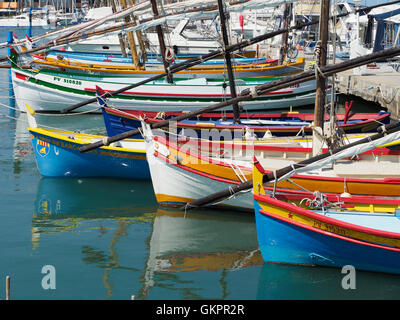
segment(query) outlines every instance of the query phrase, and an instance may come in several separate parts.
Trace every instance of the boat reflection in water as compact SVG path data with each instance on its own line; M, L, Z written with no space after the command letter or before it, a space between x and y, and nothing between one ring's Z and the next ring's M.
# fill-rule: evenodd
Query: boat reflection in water
M239 299L249 295L255 298L255 283L249 284L249 278L263 263L258 247L254 218L250 215L217 211L172 211L159 209L150 183L146 182L112 179L42 178L39 184L32 227L33 247L36 255L50 254L59 274L68 273L68 284L57 279L57 287L68 286L73 288L72 298L97 299L107 298L128 299L133 295L138 299L163 299L167 296L171 299ZM75 288L84 282L85 290L80 291ZM247 285L251 294L243 291ZM57 290L56 294L62 294L62 290ZM60 270L64 264L67 270ZM82 274L85 278L78 278Z
M133 272L130 276L135 279L140 277L145 260L145 243L151 232L151 227L157 205L152 190L151 184L139 181L112 179L88 178L81 179L71 178L42 178L39 183L32 222L32 244L35 255L42 259L44 252L51 255L51 259L57 268L57 273L66 275L64 281L57 279L57 286L63 287L63 290L56 290L57 298L66 299L93 299L116 298L115 288L120 286L125 292L118 292L118 299L129 299L132 293L132 288L128 286L126 281L119 282L118 276L127 270ZM79 287L84 284L85 290Z
M349 269L344 269L342 274L342 269L323 267L314 267L297 265L265 263L262 268L259 277L257 295L256 299L261 300L320 300L343 299L369 299L373 300L388 299L397 299L400 293L400 277L397 275L360 271L355 270L355 277L351 281Z
M144 280L144 285L138 297L156 298L159 293L162 297L168 287L171 291L171 299L195 299L208 298L223 299L232 298L231 294L237 294L239 299L242 285L246 277L239 273L235 276L235 271L244 270L250 267L262 265L263 261L258 249L254 219L251 215L246 215L221 211L193 211L187 212L159 209L156 214L149 246L149 253ZM204 288L208 281L210 287ZM180 292L175 297L176 291ZM204 296L201 295L204 289Z
M137 181L113 179L87 178L50 178L44 177L40 180L35 205L35 216L52 215L54 219L59 214L61 219L63 215L74 216L82 218L98 218L132 216L135 214L141 214L146 211L153 210L156 206L151 184L143 182Z

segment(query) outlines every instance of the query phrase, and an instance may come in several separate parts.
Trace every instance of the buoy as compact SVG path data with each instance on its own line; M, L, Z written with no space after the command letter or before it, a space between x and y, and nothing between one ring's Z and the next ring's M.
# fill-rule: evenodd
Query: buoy
M353 196L349 193L347 192L346 192L342 193L340 196L340 197L349 198Z

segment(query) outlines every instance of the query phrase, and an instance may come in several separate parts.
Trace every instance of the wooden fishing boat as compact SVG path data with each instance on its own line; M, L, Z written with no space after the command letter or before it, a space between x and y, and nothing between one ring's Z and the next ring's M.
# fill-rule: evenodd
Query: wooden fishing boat
M400 222L399 218L400 200L382 197L337 197L336 199L322 198L322 201L314 200L300 200L302 206L294 204L290 195L282 194L267 195L261 187L263 174L255 165L253 177L254 207L256 217L257 235L260 249L265 262L269 262L340 267L351 265L357 270L362 270L391 273L400 273Z
M25 111L25 104L29 103L35 111L59 111L78 103L95 97L96 91L96 86L100 86L104 91L111 93L143 80L143 78L117 77L104 77L92 75L82 75L66 72L57 72L49 70L42 70L38 72L22 69L14 65L12 69L12 79L16 103L21 111ZM222 79L202 79L176 80L172 85L163 80L152 82L118 94L109 99L109 103L117 108L138 109L157 111L174 111L193 110L223 101L231 97L230 90ZM250 101L243 102L242 105L245 110L260 110L303 105L314 103L316 82L312 80L292 87L269 92ZM267 78L243 79L237 79L236 84L239 92L245 89L251 89L258 85L276 78L265 77ZM95 102L80 108L79 111L101 112Z
M314 118L314 114L309 114L289 111L287 112L272 114L242 113L240 116L240 123L234 123L234 117L233 113L208 113L182 121L173 124L178 130L178 134L183 134L189 130L196 133L198 137L201 137L201 131L207 130L232 131L232 137L236 131L235 136L244 136L247 130L251 130L255 137L259 139L266 135L281 136L287 136L303 134L312 135L312 125ZM154 124L183 114L183 112L159 112L111 108L106 106L102 108L105 125L109 136L113 136L134 129L140 128L142 120L149 124ZM337 125L346 133L375 132L381 123L388 124L390 120L390 112L368 113L356 113L350 114L347 109L346 112L341 114L336 114ZM324 119L329 122L329 117L327 114Z
M133 68L132 59L131 55L124 57L120 54L110 54L91 52L83 52L59 50L55 50L48 52L44 55L33 54L31 57L51 62L56 61L64 61L65 63L74 64L96 65L105 67L124 66L131 69ZM264 57L243 57L237 56L232 58L232 65L254 65L261 64L278 65L278 59L268 59ZM147 67L163 67L162 57L159 55L155 55L150 53L146 53L147 59L144 66ZM198 65L199 68L206 66L213 67L222 67L225 65L225 61L222 57L205 61ZM198 55L188 56L190 55L175 55L172 64L180 63L192 58L198 57Z
M88 73L98 75L107 75L131 77L151 77L165 73L164 67L156 65L151 66L147 65L136 69L132 64L109 64L100 64L95 61L84 61L76 59L72 59L42 58L36 55L32 62L32 66L36 69L45 68L60 71L68 71L83 74ZM271 63L270 62L253 64L254 63L242 64L237 64L233 66L233 70L238 78L263 77L268 77L285 76L303 72L306 61L302 58L295 62L286 62L281 65L276 65L275 60ZM182 78L199 78L203 77L224 79L227 74L227 67L223 64L219 65L215 64L211 65L201 65L188 68L182 71L176 72L176 76Z
M311 141L307 140L310 147L306 148L294 139L290 142L289 140L275 140L275 145L252 142L245 144L237 143L233 144L207 141L199 141L192 139L173 139L160 136L151 136L145 130L146 152L152 179L154 191L158 202L163 205L170 206L179 206L240 184L252 179L252 159L254 155L265 167L265 174L309 158L312 154ZM345 159L335 162L331 167L318 169L303 173L298 173L289 179L280 181L276 184L276 188L298 192L306 190L323 192L339 195L343 193L368 196L374 195L389 196L400 196L400 175L396 174L400 159L400 152L392 149L391 145L360 154L356 159ZM242 192L217 204L247 211L253 209L253 200L250 192ZM268 188L273 188L272 183Z
M80 153L79 148L84 144L102 139L105 137L67 131L36 128L28 128L31 135L33 148L35 155L37 166L42 175L48 177L109 177L135 179L150 179L149 171L146 159L143 140L132 139L128 139L115 144L97 149L87 153Z

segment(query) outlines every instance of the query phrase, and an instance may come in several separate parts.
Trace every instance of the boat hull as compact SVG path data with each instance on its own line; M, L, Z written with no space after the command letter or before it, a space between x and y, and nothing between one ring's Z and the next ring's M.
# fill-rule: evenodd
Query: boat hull
M367 244L348 238L307 228L291 223L286 219L284 220L262 212L261 207L255 199L254 205L258 240L261 253L265 262L312 265L331 267L342 267L347 265L351 265L357 270L362 270L400 274L400 254L399 250L389 248L385 249L381 247Z
M130 64L126 63L111 63L105 64L109 59L102 59L105 61L94 61L72 58L65 58L61 60L56 57L50 56L44 58L34 59L34 65L40 68L48 68L61 71L65 70L82 74L90 73L91 74L103 76L140 77L144 78L157 76L162 74L166 71L161 67L156 65L152 66L147 66L141 70L137 70L132 64L132 60L130 60ZM272 65L268 63L260 64L250 64L234 65L233 68L236 78L248 78L285 76L300 73L304 68L304 59L294 63L279 65ZM226 78L227 70L225 64L211 64L209 65L200 65L176 72L173 77L188 79L200 78L205 77L211 79L222 79Z
M202 175L194 171L188 170L178 164L171 163L165 158L155 156L153 146L146 144L147 157L150 169L153 186L157 201L160 205L172 207L178 207L192 201L225 189L232 185L232 182L227 180L225 182L221 179L212 179L212 175ZM228 208L233 208L241 210L252 210L252 193L248 192L222 202L218 205Z
M202 198L219 191L226 190L231 186L237 185L252 178L251 157L255 155L261 157L261 153L266 153L264 162L279 169L292 164L292 159L304 160L311 151L305 148L274 146L272 142L262 146L251 146L247 149L241 144L224 147L218 143L204 148L199 152L199 145L186 143L182 145L171 139L167 139L160 136L154 136L146 142L146 154L150 168L154 191L160 204L177 206ZM296 174L288 181L284 180L277 182L276 189L294 193L306 190L311 194L315 191L332 194L338 196L345 192L353 195L370 196L374 195L387 196L400 196L400 190L399 179L388 178L397 162L390 164L386 173L378 163L372 162L365 172L365 177L356 178L349 175L343 177L337 176L333 170L317 171L306 175ZM242 210L253 210L253 204L251 192L238 194L226 200L222 204L240 208ZM345 160L344 164L349 166L348 170L353 172L362 167L362 161L354 162ZM368 178L368 174L372 173L371 166L382 171L382 176L376 179ZM376 149L370 154L361 154L365 158L378 155L380 149ZM214 156L210 157L206 155L210 149ZM388 152L390 157L390 152L382 148L381 152ZM247 157L243 158L243 152L247 152ZM269 189L273 189L273 184L269 184ZM271 171L263 171L264 174Z
M29 104L33 110L44 112L59 111L78 103L95 97L96 85L101 86L104 91L112 93L131 84L133 80L128 78L124 81L118 83L111 79L104 81L97 77L81 78L66 74L62 76L55 74L39 72L33 73L19 69L13 68L12 75L14 91L17 105L21 111L25 112L25 104ZM134 109L141 109L151 111L183 111L194 110L215 104L230 98L229 90L226 92L222 85L202 85L204 79L197 79L195 84L190 83L169 85L165 84L151 84L139 86L109 99L110 104L117 108ZM309 81L298 87L274 91L250 101L243 102L243 108L247 110L261 110L313 104L315 97L315 81ZM100 113L97 103L93 103L80 108L76 111L83 112L89 111ZM237 87L242 90L256 86L252 84ZM229 106L220 109L231 110L231 106Z
M305 134L312 134L311 124L313 120L305 121L301 121L301 116L297 117L297 114L288 114L280 116L277 114L260 114L260 118L252 117L247 119L245 114L241 119L242 123L238 124L233 124L233 115L222 114L214 115L203 115L204 119L199 117L176 123L178 130L194 130L199 138L201 135L201 131L211 129L232 131L232 137L234 131L239 132L243 135L248 127L259 138L263 138L267 130L274 136L289 136L298 135L301 131ZM117 110L113 108L103 108L102 111L104 120L108 135L113 136L127 131L136 129L141 127L140 118L144 118L147 124L154 124L164 119L157 119L155 113L147 113L143 111ZM349 121L345 125L342 121L338 121L338 125L347 133L374 132L382 123L388 124L390 120L390 113L382 113L378 114L365 114L364 119L361 114L358 119ZM182 115L181 113L173 113L165 115L170 117ZM265 125L259 124L265 122ZM338 117L344 115L336 115ZM225 116L227 118L222 120Z
M39 129L30 129L32 144L35 155L37 166L42 175L48 177L108 177L132 179L150 179L150 174L146 158L144 149L125 149L114 147L104 147L83 153L78 150L84 143L75 141L57 134L53 134ZM134 145L138 148L144 145L139 142Z

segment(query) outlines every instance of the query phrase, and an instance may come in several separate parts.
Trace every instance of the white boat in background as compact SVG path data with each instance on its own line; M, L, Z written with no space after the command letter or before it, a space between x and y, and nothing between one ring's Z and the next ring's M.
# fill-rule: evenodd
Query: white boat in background
M111 7L100 7L98 8L90 8L84 16L83 19L83 21L91 21L103 18L113 13Z
M0 18L0 27L31 27L29 26L36 27L54 27L57 19L55 10L53 6L46 6L41 8L32 9L31 14L31 23L30 20L30 16L29 9L25 8L21 14L15 16Z
M29 13L24 13L10 18L1 18L0 21L0 27L30 27L28 26L37 27L45 27L50 25L50 23L47 19L39 18L32 18L32 23L30 23L29 17Z
M210 35L205 27L201 28L202 21L201 23L199 19L198 22L187 19L183 19L173 28L169 32L165 34L166 46L174 49L175 54L204 54L221 48L221 44L218 40L217 36ZM121 49L119 39L117 35L105 35L105 36L72 43L67 46L67 50L73 51L88 52L120 53ZM143 33L143 39L148 47L150 52L156 53L160 53L158 35L154 32ZM137 37L135 33L133 37ZM138 43L137 38L136 39L136 43Z
M400 5L390 5L373 9L367 14L369 15L356 16L355 23L359 25L359 32L356 27L353 27L351 36L350 49L350 59L356 58L362 56L375 52L397 46L400 44ZM353 71L358 74L366 74L367 66L362 67L356 68Z

